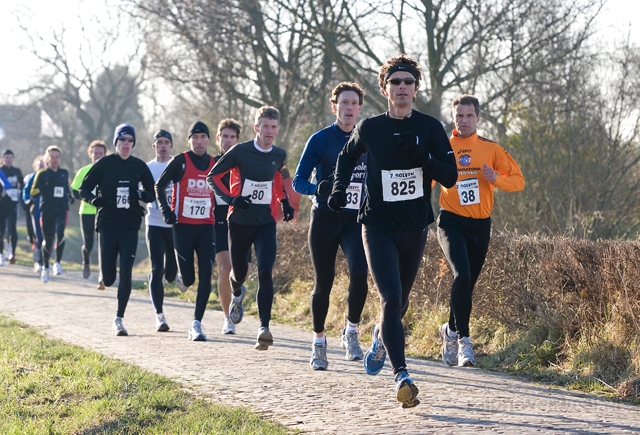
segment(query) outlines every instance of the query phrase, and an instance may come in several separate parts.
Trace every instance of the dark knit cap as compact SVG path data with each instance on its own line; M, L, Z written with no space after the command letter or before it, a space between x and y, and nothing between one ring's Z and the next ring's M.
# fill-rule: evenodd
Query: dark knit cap
M172 137L171 133L163 129L159 129L154 135L154 141L161 137L167 138L172 144Z
M189 129L188 138L190 138L193 134L200 133L205 133L210 139L210 135L209 130L207 126L204 122L200 121L196 121L191 125Z
M9 149L8 149L4 150L4 151L2 155L3 157L7 155L14 155L13 151Z
M122 136L128 134L132 136L134 140L134 145L132 146L135 146L135 140L136 138L135 131L134 127L128 124L124 123L116 127L114 134L113 143L114 147L115 146L118 139Z

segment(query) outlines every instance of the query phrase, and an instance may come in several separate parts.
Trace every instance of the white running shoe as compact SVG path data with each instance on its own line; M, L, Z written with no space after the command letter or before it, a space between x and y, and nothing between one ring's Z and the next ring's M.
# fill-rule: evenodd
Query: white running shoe
M35 274L40 274L41 270L41 266L40 263L36 262L34 262L33 270Z
M313 370L327 370L328 366L328 361L326 353L327 349L327 345L325 340L325 344L317 344L314 342L312 346L312 355L310 360L310 364Z
M53 274L56 275L62 275L63 271L61 264L59 262L55 262L53 266Z
M458 341L457 337L453 338L449 336L448 331L448 323L445 323L439 327L439 333L442 343L441 355L443 362L450 366L457 365L458 359Z
M458 339L458 349L457 362L459 367L467 367L474 366L477 364L473 349L473 347L469 337L463 337Z
M357 361L363 359L363 352L359 342L358 335L358 331L352 332L346 332L346 327L343 331L341 339L341 347L346 350L345 359L351 361Z
M5 258L9 258L12 254L13 252L11 243L7 241L4 245L4 249L6 253L5 256Z
M175 281L177 286L181 292L185 293L188 289L188 285L187 287L183 282L181 275L178 274Z
M246 287L242 284L241 289L241 296L236 296L232 294L232 300L230 304L229 311L229 315L230 319L234 324L238 324L242 321L244 313L243 299L245 298L247 291Z
M188 336L189 340L194 341L206 341L206 337L204 334L203 335L201 322L197 320L193 320L193 321L189 329Z
M236 334L235 328L235 324L230 320L229 316L225 316L222 329L222 334L226 334L227 335L232 334L232 335Z
M47 268L42 268L41 273L41 279L43 283L47 283L49 281L50 277L49 269Z
M5 264L5 259L3 254L0 254L0 266L5 266L6 262Z
M112 328L112 334L115 336L127 336L128 334L127 330L124 328L122 318L116 316L113 321Z
M255 348L257 350L268 350L269 346L273 345L273 337L271 333L268 328L264 327L260 327L258 332L257 341Z
M166 321L166 319L163 313L157 313L156 316L156 330L159 332L166 332L170 329Z

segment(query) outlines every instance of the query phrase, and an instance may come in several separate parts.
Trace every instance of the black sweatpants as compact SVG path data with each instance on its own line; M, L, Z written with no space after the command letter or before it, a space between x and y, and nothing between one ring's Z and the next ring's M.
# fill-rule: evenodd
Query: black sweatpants
M409 301L409 295L419 269L427 239L428 232L426 227L423 231L409 232L391 231L372 226L363 225L363 240L369 268L380 295L381 304L380 327L382 341L385 347L395 374L402 369L406 368L405 353L405 338L402 318L408 309Z
M211 281L213 265L215 258L215 236L213 224L175 224L172 228L174 247L179 273L184 284L188 286L192 285L195 281L194 253L198 258L198 285L195 306L194 320L202 321L211 291Z
M271 310L273 302L274 292L272 274L276 256L277 245L276 236L276 222L260 225L243 225L229 221L229 249L232 267L230 278L233 294L238 297L241 293L240 289L246 278L248 269L247 256L253 243L255 249L259 284L257 296L258 311L261 326L268 328L271 318Z
M138 242L138 229L116 231L118 230L100 230L98 234L99 246L99 262L104 285L108 287L112 285L115 281L117 272L116 268L118 257L120 262L119 267L119 282L117 295L118 305L116 316L123 317L131 293L132 279L132 270L135 260Z
M95 226L95 222L96 214L80 214L80 227L83 241L82 252L83 264L90 264L90 255L93 248L94 242Z
M65 237L64 235L67 222L68 211L63 210L56 212L41 212L41 223L43 236L42 263L41 263L44 268L49 268L49 262L53 249L54 236L56 239L56 262L60 262L63 254L65 242Z
M15 253L18 241L17 230L17 202L5 200L0 207L0 254L4 252L4 243L5 227L7 230L7 240L11 239L12 252Z
M151 265L149 284L150 294L151 300L157 313L163 313L163 304L164 294L163 275L168 282L174 282L177 272L177 266L173 241L172 228L168 227L147 226L145 234Z
M308 241L314 273L314 287L311 297L311 307L314 332L319 333L324 331L326 317L329 309L330 297L335 275L335 266L338 247L342 248L347 261L350 279L348 291L348 310L347 319L353 323L359 323L366 299L368 290L367 276L368 272L367 262L362 241L362 227L357 221L357 212L345 212L339 213L314 207L311 211L311 215L308 236Z
M481 219L476 219L464 217L443 210L438 220L438 240L452 270L454 279L451 289L449 327L451 331L457 331L459 337L469 337L469 321L472 308L472 293L483 266L489 246L491 227L491 218Z

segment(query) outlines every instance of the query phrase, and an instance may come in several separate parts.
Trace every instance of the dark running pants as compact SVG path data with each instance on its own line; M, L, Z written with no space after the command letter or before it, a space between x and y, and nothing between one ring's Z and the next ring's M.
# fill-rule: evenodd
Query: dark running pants
M138 241L138 229L116 231L118 230L99 230L98 236L99 246L99 262L104 285L108 287L112 285L115 281L117 272L116 267L119 256L119 282L117 295L118 305L116 316L120 317L124 317L125 310L131 293L132 277L132 270L135 260Z
M491 218L481 219L466 218L443 210L439 216L437 233L439 242L453 272L453 281L450 298L450 308L449 327L451 331L457 331L459 337L469 337L469 321L472 308L472 293L482 269L488 249L490 239L491 225Z
M8 199L1 203L0 210L0 255L4 250L4 241L5 227L7 230L7 240L11 239L12 252L15 252L18 240L17 231L17 202L9 201Z
M428 232L426 228L422 231L406 232L385 230L374 226L363 225L363 239L366 255L373 280L379 291L381 306L380 324L381 338L390 360L394 373L406 368L405 353L405 338L402 318L409 307L409 295L419 269L427 239Z
M215 236L213 224L175 224L172 228L174 247L179 273L185 286L191 286L195 281L194 253L198 258L198 285L195 305L194 320L202 321L211 291L211 282L213 263L215 259Z
M177 265L175 256L172 232L172 227L147 226L145 235L150 258L151 268L149 279L149 287L151 300L157 313L163 313L163 303L164 295L163 276L169 282L174 282L177 272Z
M83 241L82 252L83 264L90 264L90 255L93 248L94 243L95 225L95 214L80 214L80 227Z
M68 211L62 210L64 211L52 212L41 212L41 224L43 236L42 255L42 266L45 268L49 268L49 263L50 257L53 251L53 242L56 237L56 262L61 262L65 244L65 235L64 235L67 222Z
M353 323L359 323L366 299L368 290L367 276L368 272L367 262L362 241L362 227L357 221L357 212L347 212L337 213L333 211L312 207L308 236L308 241L314 273L314 287L311 297L311 307L314 332L319 333L324 331L326 317L328 312L331 292L335 276L335 267L338 248L341 248L345 255L349 271L348 306L347 319Z
M274 292L272 274L273 267L275 262L277 246L276 235L276 222L260 225L245 225L229 222L229 250L232 267L230 278L233 294L237 296L241 294L240 289L246 278L248 268L247 257L253 243L255 250L259 284L257 296L258 311L260 320L260 326L268 328L271 318L271 310L273 302Z

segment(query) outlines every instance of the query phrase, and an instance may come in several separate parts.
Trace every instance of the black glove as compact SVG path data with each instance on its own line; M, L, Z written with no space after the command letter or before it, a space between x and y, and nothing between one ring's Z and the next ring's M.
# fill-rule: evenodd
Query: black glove
M241 210L247 210L250 208L251 202L250 195L246 195L248 196L239 196L233 197L230 203L230 205Z
M96 208L100 208L105 207L108 205L108 201L105 198L96 196L91 201L91 205L95 206Z
M70 195L69 197L68 195L68 203L70 204L74 204L75 200L75 198L74 197Z
M424 147L420 146L420 142L418 136L411 132L403 132L398 134L398 143L404 151L412 153L415 158L419 159L422 163L426 163L431 159L431 155Z
M78 190L73 189L72 192L74 198L79 200L81 199L80 194Z
M139 199L139 200L146 203L150 202L149 199L150 194L146 191L140 190L137 191Z
M165 223L169 225L173 225L177 223L177 218L175 214L171 209L167 208L168 209L162 210L163 219Z
M315 191L315 195L319 197L327 197L331 194L332 184L330 181L326 180L322 180L317 186Z
M293 219L294 217L294 212L295 214L294 208L290 205L288 200L286 199L285 199L281 201L281 204L283 212L283 221L287 222Z
M332 210L338 212L342 211L342 210L347 204L347 196L345 191L339 190L335 190L329 197L327 203L328 207Z

